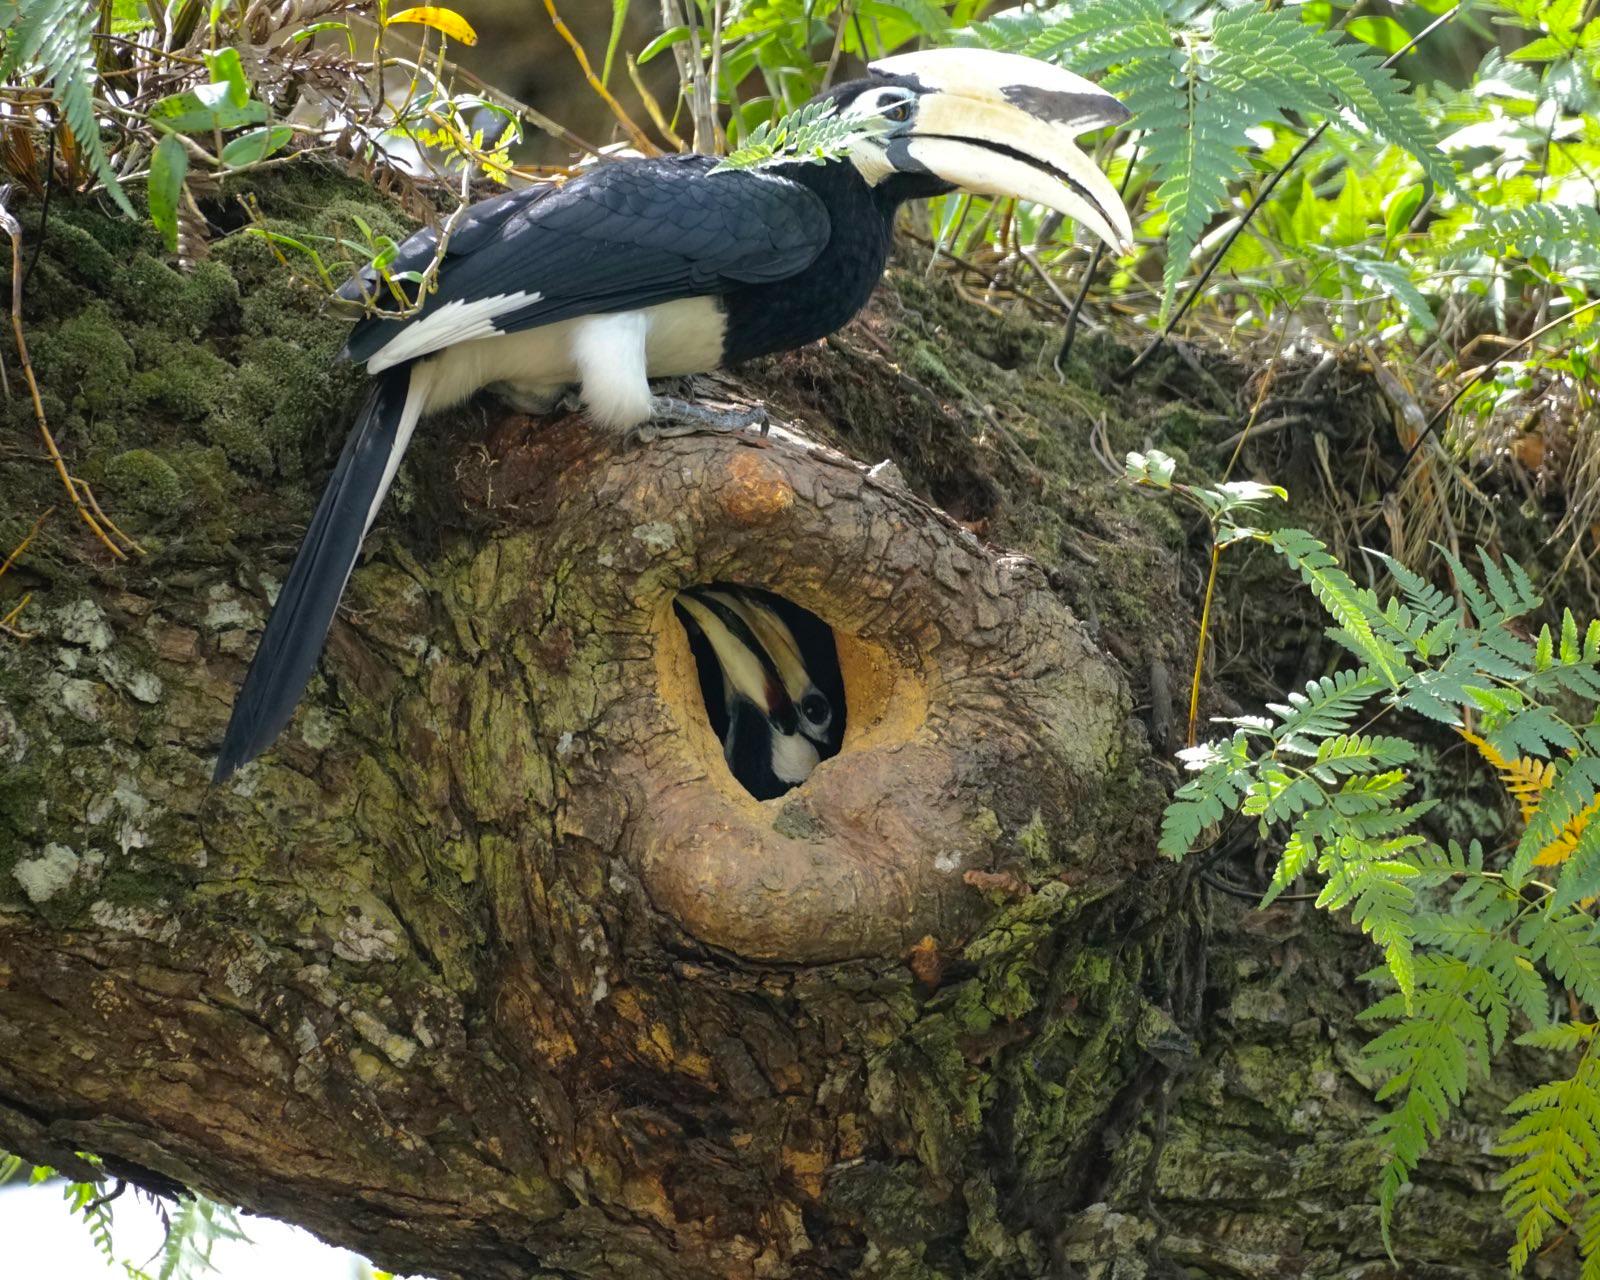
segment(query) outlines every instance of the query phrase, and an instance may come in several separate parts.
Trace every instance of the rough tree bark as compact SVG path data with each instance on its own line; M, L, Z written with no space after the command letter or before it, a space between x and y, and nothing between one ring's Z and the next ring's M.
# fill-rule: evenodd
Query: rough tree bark
M0 637L0 1147L67 1168L92 1151L118 1176L189 1188L301 1223L392 1268L473 1277L1386 1276L1371 1198L1370 1089L1355 1055L1364 945L1292 904L1261 914L1154 860L1153 831L1169 773L1146 743L1146 722L1165 733L1161 672L1180 668L1192 644L1183 532L1170 514L1117 490L1093 452L1234 429L1184 405L1197 377L1176 364L1123 391L1081 365L1063 388L1048 371L1051 331L970 307L906 274L840 347L774 362L755 376L785 428L768 440L695 437L628 453L572 420L544 424L479 406L422 444L353 588L305 707L274 753L218 790L205 783L229 703L349 406L351 378L327 365L340 333L257 240L234 238L189 277L170 271L134 229L73 205L57 215L28 296L36 359L63 442L152 553L113 567L59 511L31 556L0 584L33 638ZM838 637L851 724L843 752L787 798L757 804L726 773L669 600L684 584L731 580L769 587L829 621ZM1498 1275L1502 1246L1481 1117L1462 1123L1419 1177L1397 1237L1407 1275ZM347 182L306 172L258 192L268 215L301 236L387 215ZM11 402L0 463L7 548L52 500L24 402Z

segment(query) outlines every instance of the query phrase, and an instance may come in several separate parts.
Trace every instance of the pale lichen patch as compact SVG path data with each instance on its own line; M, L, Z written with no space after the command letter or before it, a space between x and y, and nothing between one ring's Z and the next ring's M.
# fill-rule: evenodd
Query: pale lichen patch
M162 681L151 672L136 667L117 655L107 655L101 662L101 669L108 683L139 702L153 706L160 701L164 691Z
M653 554L662 554L672 549L677 544L677 532L672 525L661 521L640 524L631 531L631 536Z
M381 1020L364 1010L352 1009L349 1014L350 1021L362 1038L379 1050L397 1067L405 1067L419 1049L416 1042L389 1029ZM359 1050L353 1050L351 1055L353 1061Z
M105 899L100 899L90 905L89 916L104 929L167 943L178 937L181 927L179 922L163 910L168 904L163 900L157 902L155 908L149 908L115 904Z
M349 918L333 942L333 952L338 958L357 963L384 962L395 960L400 953L396 931L365 914L357 914Z
M204 625L213 632L253 627L259 625L259 620L254 611L227 586L219 584L209 589L207 610L204 616Z
M104 613L92 600L81 598L53 610L51 617L57 632L63 640L86 648L98 654L111 646L115 633Z
M301 736L306 745L314 750L321 751L331 745L335 739L335 727L332 719L322 707L313 705L307 708L299 720Z
M103 717L100 694L105 687L87 679L75 678L60 681L58 702L65 710L78 719L90 723L98 723Z
M13 876L33 904L40 905L68 889L85 868L85 859L71 848L53 842L47 844L39 857L20 861L13 867Z

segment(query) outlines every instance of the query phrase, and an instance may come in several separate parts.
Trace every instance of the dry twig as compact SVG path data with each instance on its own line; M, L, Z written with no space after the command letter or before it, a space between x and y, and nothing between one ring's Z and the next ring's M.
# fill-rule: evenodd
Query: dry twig
M544 0L545 7L555 30L571 50L590 87L608 107L629 136L631 144L644 156L659 155L659 150L635 122L594 71L582 46L564 22L555 6L554 0Z
M51 507L38 517L28 533L0 565L0 577L4 576L27 549L55 509Z
M142 554L142 548L105 517L85 485L71 476L48 425L38 384L28 352L22 318L23 283L22 232L20 224L5 203L6 189L0 189L0 226L10 238L12 253L12 280L11 320L19 364L29 388L39 431L49 456L75 508L84 522L116 559L125 559L128 550ZM106 532L108 526L128 549L118 546Z

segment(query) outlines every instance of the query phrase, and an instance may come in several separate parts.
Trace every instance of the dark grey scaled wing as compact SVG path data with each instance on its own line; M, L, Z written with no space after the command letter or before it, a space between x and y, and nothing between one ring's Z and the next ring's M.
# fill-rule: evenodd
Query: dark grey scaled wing
M501 195L473 207L450 238L435 290L419 313L402 321L366 318L355 327L345 348L351 359L379 368L441 350L457 342L543 325L575 316L634 309L688 297L721 294L744 284L770 282L801 272L822 252L832 231L826 207L816 193L797 183L762 171L736 170L713 173L714 159L696 155L607 163L558 188L540 187ZM423 270L433 258L438 240L430 229L407 239L390 270ZM354 300L373 287L371 279L348 283L340 294Z

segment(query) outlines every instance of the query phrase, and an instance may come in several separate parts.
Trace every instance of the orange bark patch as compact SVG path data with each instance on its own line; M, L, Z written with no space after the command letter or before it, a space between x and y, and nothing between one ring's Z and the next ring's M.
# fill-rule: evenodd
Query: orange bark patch
M748 449L734 454L728 461L726 470L728 481L719 491L719 502L727 517L740 525L747 527L769 523L789 509L795 501L794 491L780 468L760 453Z

